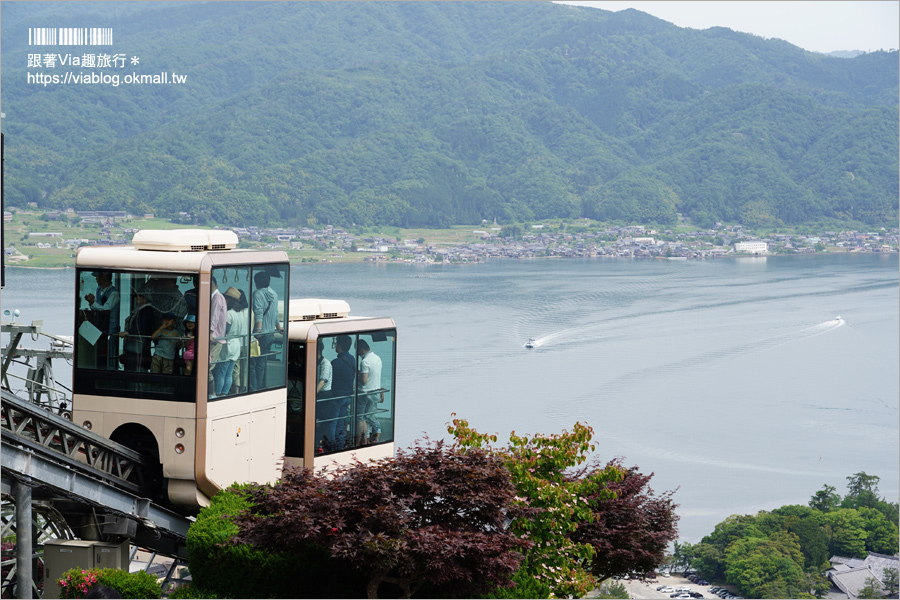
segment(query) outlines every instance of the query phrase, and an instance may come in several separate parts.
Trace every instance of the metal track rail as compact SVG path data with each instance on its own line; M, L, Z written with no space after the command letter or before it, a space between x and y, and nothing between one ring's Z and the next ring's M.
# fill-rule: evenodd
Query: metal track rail
M2 391L2 429L2 452L0 456L3 494L12 496L16 483L33 487L34 497L52 500L67 507L65 512L79 512L108 520L101 524L101 531L132 538L134 543L171 556L186 558L186 537L191 518L155 503L146 497L160 491L147 489L151 479L148 474L159 466L134 451L93 433L35 405Z
M52 499L56 501L69 501L83 507L86 512L93 510L102 515L114 517L110 523L117 531L128 535L136 545L153 549L161 553L186 559L186 538L190 519L169 509L153 503L149 500L83 473L70 466L58 463L49 458L17 445L3 438L0 459L2 470L2 493L13 496L15 481L32 487L35 497Z
M91 432L61 417L3 391L0 412L0 426L4 442L10 440L31 450L90 473L97 478L114 482L119 486L134 492L140 492L149 478L144 476L156 466L136 452Z

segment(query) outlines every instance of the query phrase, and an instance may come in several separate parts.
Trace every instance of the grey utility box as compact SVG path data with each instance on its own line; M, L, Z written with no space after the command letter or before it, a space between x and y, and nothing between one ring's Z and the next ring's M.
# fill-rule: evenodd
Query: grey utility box
M114 568L125 570L129 570L129 541L118 544L97 541L52 539L44 542L44 591L43 598L48 599L59 599L59 587L56 582L62 575L66 571L73 568L92 569Z

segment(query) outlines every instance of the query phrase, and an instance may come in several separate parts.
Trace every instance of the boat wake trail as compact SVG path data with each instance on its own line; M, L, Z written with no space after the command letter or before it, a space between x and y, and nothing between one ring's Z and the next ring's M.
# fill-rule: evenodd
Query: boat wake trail
M573 416L581 418L587 408L595 403L597 398L607 397L614 393L622 394L622 390L632 386L643 385L650 381L666 377L684 370L690 370L700 364L711 365L725 360L736 359L751 354L766 351L784 345L830 333L847 323L839 317L833 320L768 338L704 352L667 363L639 369L625 373L597 387L591 394L571 399L567 402L555 405L554 412L566 422Z

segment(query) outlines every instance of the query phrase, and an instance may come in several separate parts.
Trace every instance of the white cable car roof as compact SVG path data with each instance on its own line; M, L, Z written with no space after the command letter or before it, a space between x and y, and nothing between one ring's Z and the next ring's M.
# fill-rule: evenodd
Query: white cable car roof
M214 250L225 250L236 249L238 242L238 237L233 231L221 230L179 229L181 230L140 230L133 235L132 245L139 250L148 250L178 252L194 252Z

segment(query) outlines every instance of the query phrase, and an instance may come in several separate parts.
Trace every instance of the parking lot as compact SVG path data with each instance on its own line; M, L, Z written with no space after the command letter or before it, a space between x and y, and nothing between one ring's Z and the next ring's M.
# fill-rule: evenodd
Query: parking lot
M629 594L630 598L637 599L669 599L672 592L662 592L655 590L659 586L665 585L675 588L684 586L688 587L693 591L703 594L704 598L718 600L718 597L714 594L706 592L710 586L699 586L682 577L673 575L669 577L660 577L652 583L647 583L631 580L619 580L619 583L624 584ZM736 594L737 592L734 586L730 586L714 583L710 585L716 585L727 588Z

